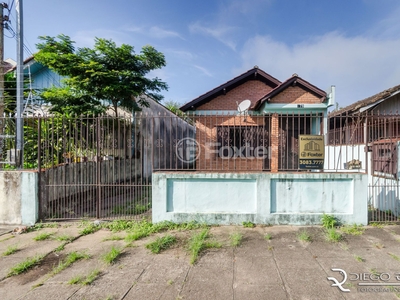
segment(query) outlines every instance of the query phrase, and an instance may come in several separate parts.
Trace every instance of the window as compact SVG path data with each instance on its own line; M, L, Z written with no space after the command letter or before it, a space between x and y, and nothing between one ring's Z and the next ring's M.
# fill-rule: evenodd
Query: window
M268 131L262 126L217 126L218 157L225 159L232 158L266 158L268 154L269 139Z

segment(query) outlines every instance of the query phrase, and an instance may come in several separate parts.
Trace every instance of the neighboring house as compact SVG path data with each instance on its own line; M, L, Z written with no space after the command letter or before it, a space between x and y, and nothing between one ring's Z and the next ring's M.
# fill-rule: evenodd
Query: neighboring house
M397 144L400 139L400 84L365 99L354 103L346 107L334 111L329 114L329 119L330 135L327 142L332 145L359 144L364 144L368 147L368 151L372 153L371 158L371 174L377 174L382 173L391 175L397 178L399 171L397 165L398 158Z
M324 91L313 85L295 74L284 82L278 80L257 67L246 72L183 105L180 109L185 112L195 115L197 131L196 136L201 148L196 168L198 170L214 168L228 170L240 170L240 169L277 172L279 170L298 170L298 143L299 135L307 134L322 135L326 133L326 124L327 108L334 103ZM242 149L241 162L234 165L228 158L232 158L233 149ZM248 110L240 113L240 104L245 100L249 105ZM260 152L264 159L254 159ZM214 154L210 156L210 152Z
M42 99L33 92L38 91L54 86L59 87L62 85L62 79L63 77L46 67L36 61L33 56L31 56L24 60L24 76L26 83L25 90L33 93L30 93L28 99L25 99L25 102L28 102L28 105L39 105L43 104ZM16 72L16 63L11 60L10 61L13 67L8 69L7 72Z

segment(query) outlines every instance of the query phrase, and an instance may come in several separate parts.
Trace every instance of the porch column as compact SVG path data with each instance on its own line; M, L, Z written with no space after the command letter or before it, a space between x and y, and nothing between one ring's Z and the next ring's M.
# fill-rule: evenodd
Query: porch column
M278 158L279 132L279 121L278 114L276 113L272 115L271 122L271 172L273 173L277 173L278 171Z

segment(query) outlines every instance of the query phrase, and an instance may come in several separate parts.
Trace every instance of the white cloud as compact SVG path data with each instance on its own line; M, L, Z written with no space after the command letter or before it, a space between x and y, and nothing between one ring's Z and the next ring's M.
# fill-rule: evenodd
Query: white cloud
M124 29L127 30L125 31L132 32L142 33L144 32L144 28L143 27L131 26Z
M230 36L231 34L235 29L234 27L228 26L221 26L207 27L202 25L198 22L194 23L192 23L189 27L190 32L194 33L198 33L202 34L206 36L210 36L216 39L224 44L230 48L234 51L236 51L236 43L232 40Z
M288 78L294 73L322 89L326 89L331 85L337 85L337 100L341 106L345 106L400 83L400 46L400 39L393 39L381 40L361 36L355 37L347 37L337 32L331 32L326 34L291 46L275 40L268 36L256 36L247 40L241 52L242 64L242 71L257 65L266 72L282 81Z
M179 38L183 40L185 39L178 33L174 31L172 31L166 30L157 26L154 26L149 29L149 33L152 37L159 38Z
M189 60L189 61L194 59L197 56L193 53L188 51L181 50L167 49L164 51L167 52L175 56L176 56L181 59Z
M204 74L209 77L213 77L213 76L206 68L196 65L194 65L192 66L199 70Z
M79 31L71 37L72 40L76 42L75 46L80 48L85 47L93 47L94 43L95 37L107 39L111 40L110 39L118 45L125 43L123 42L126 38L126 36L122 33L118 31L106 30L96 30L92 31Z

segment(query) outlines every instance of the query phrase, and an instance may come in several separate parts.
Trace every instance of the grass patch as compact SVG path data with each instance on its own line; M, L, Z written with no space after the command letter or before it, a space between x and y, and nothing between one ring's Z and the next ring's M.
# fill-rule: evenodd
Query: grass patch
M92 271L86 276L81 275L77 275L72 278L68 281L68 284L72 285L76 284L89 285L92 283L100 276L101 272L100 270L96 269Z
M127 231L128 233L124 240L128 243L130 243L133 241L149 236L149 235L163 231L172 230L190 230L200 228L206 226L195 222L186 223L178 224L172 222L166 221L158 223L152 223L146 220L143 220L139 222L135 222L131 223L131 227Z
M303 230L299 232L297 236L299 240L300 241L307 242L311 242L312 240L311 235L305 230Z
M42 232L44 233L40 233L36 235L33 239L33 240L37 241L41 241L50 239L51 237L54 233L50 233Z
M152 233L169 230L191 230L200 228L206 226L195 221L183 223L178 224L170 221L165 221L157 223L152 223L144 219L140 221L126 220L116 220L107 223L102 226L114 232L127 231L127 232L132 231L140 230L145 231L149 231Z
M340 227L340 231L346 234L353 235L361 235L364 233L365 229L362 225L352 224L354 225L347 225Z
M268 233L267 232L264 236L264 239L267 240L271 240L272 239L272 235Z
M153 253L156 254L160 253L160 252L170 248L177 240L176 237L173 236L168 234L169 235L164 235L166 236L156 238L154 241L147 244L146 247L148 249Z
M338 225L339 222L338 221L336 217L332 215L329 215L324 213L321 218L322 226L326 229L333 228Z
M61 235L53 238L55 239L55 240L63 242L69 242L73 241L74 237L66 234Z
M8 246L6 250L2 253L2 256L7 256L11 255L15 253L19 250L17 245L13 245L15 246Z
M86 235L94 233L100 229L101 229L101 226L99 225L97 225L92 222L86 222L88 221L80 223L82 224L79 226L84 228L79 231L79 234L84 235Z
M239 232L235 232L230 234L230 242L231 246L236 247L240 246L243 238L243 235Z
M100 270L96 269L92 271L82 280L81 284L84 285L89 285L95 281L97 277L101 274Z
M327 228L325 231L325 237L327 241L332 242L339 242L342 238L342 234L339 232L334 228Z
M80 275L77 275L75 276L68 281L68 284L72 285L77 284L83 281L84 280L84 276Z
M23 261L19 263L10 269L7 275L7 277L18 275L25 272L30 269L34 266L40 263L43 259L45 255L37 255L33 257L29 257Z
M384 223L375 222L371 222L369 225L377 228L384 228Z
M10 236L0 240L0 242L6 241L15 237L16 236L11 235L13 236Z
M246 221L242 222L243 227L248 228L252 228L256 227L255 223L249 221Z
M53 269L51 274L54 275L60 273L60 272L68 267L75 262L82 259L87 259L91 256L88 254L75 251L69 253L65 259L61 262L60 262L58 266L54 268Z
M112 236L103 239L103 241L114 241L123 240L124 238L120 236L114 235L110 235Z
M191 264L195 264L199 257L200 253L206 249L213 248L220 248L221 244L215 241L209 241L208 239L210 238L209 234L209 230L208 228L204 228L204 229L197 233L193 234L189 241L188 245L188 249L190 253L191 256L190 261Z
M122 251L122 249L121 248L117 248L113 246L112 246L111 250L103 255L102 258L103 261L107 264L113 264L118 257L119 256L121 255Z
M357 255L354 255L355 260L359 262L364 262L365 260L361 257Z
M70 242L64 242L56 248L55 247L54 252L59 252L64 250L65 249L65 245L66 245Z
M400 261L400 257L394 254L390 253L388 253L391 257L397 261Z

